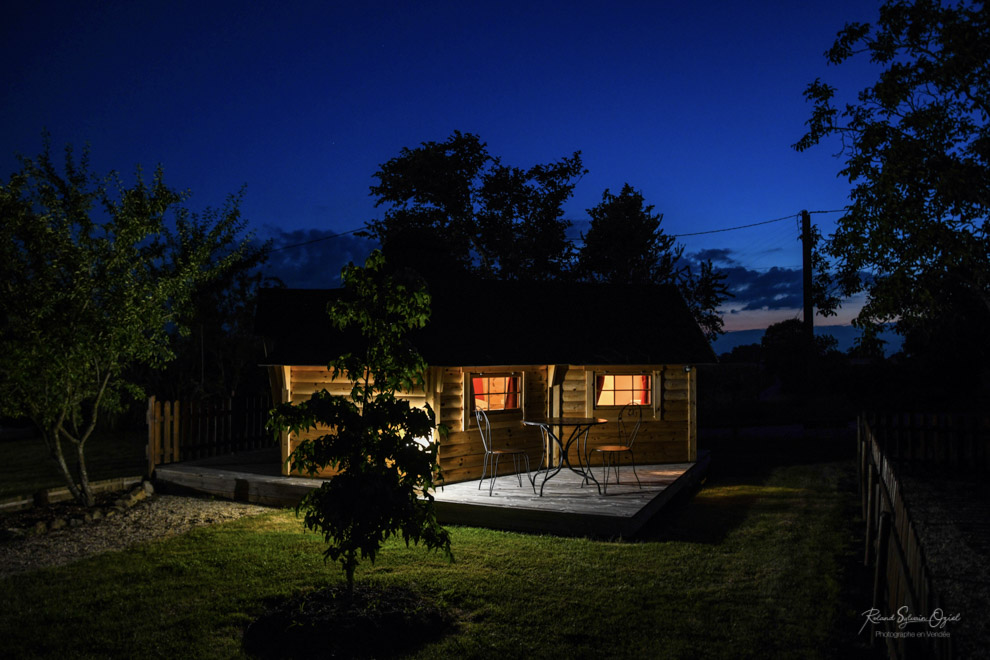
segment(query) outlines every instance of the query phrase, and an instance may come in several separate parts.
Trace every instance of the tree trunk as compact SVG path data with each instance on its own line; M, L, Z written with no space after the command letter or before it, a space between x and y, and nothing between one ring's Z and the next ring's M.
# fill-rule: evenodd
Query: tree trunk
M58 466L67 485L69 491L77 502L86 506L92 506L87 504L84 492L79 489L74 480L66 462L62 448L58 429L53 432L49 431L45 431L45 433L50 433L50 439L49 447L52 454L52 458Z
M347 589L347 598L352 600L354 591L354 573L356 568L357 562L356 552L352 551L347 551L345 554L344 570L345 570Z
M84 442L80 442L76 444L80 491L83 498L79 501L87 507L93 507L95 504L95 497L89 482L88 473L85 462L84 451Z

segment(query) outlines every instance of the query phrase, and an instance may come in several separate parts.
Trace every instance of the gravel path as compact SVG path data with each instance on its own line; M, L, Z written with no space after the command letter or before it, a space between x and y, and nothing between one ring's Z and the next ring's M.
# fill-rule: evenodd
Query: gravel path
M43 534L0 544L0 578L45 567L63 565L98 553L125 548L133 544L183 533L195 527L233 520L246 516L270 512L272 508L235 502L168 495L156 495L124 511L106 519L79 527L70 527Z

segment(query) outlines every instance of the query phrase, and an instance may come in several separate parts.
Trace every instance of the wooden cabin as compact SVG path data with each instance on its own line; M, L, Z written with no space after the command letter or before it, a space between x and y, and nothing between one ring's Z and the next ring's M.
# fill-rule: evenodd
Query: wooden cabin
M636 461L642 464L695 461L697 454L697 364L716 361L713 352L676 288L565 283L474 282L431 288L432 312L429 325L411 338L429 365L424 387L401 395L418 405L429 403L450 433L440 439L439 461L446 483L480 478L484 452L473 414L477 405L488 411L496 446L526 448L534 468L542 454L541 430L521 424L523 419L563 416L598 417L614 420L623 405L634 401L643 407L643 422L636 444ZM264 289L260 294L256 329L265 338L267 367L276 401L302 401L325 386L331 393L348 394L351 385L343 378L333 382L325 365L356 340L332 329L326 305L339 295L339 290ZM593 427L588 446L616 442L617 424ZM282 437L282 469L299 438Z

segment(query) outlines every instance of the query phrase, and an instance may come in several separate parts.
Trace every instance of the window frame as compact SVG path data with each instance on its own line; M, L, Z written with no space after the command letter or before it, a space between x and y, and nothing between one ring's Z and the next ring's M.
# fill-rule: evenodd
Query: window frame
M589 367L586 372L586 411L588 416L594 416L597 411L618 411L625 405L598 405L597 400L597 376L646 376L650 379L649 389L651 400L649 404L638 404L639 408L649 411L650 416L655 419L660 419L662 388L662 369L618 369Z
M465 397L465 415L468 420L466 427L475 423L474 418L476 398L474 391L474 378L515 378L517 382L517 396L518 406L513 408L493 410L484 410L489 417L495 416L499 417L507 415L518 415L522 418L525 406L525 378L523 372L513 371L484 372L480 371L465 372L466 381L464 389Z

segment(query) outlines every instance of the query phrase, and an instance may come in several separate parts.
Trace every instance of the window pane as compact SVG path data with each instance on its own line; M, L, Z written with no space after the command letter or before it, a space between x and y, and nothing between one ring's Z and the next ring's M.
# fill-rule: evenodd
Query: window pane
M485 378L476 377L472 379L472 387L474 395L474 407L483 410L488 410L488 403L486 395L488 389L485 383Z
M652 405L652 377L648 375L620 374L612 375L596 375L595 382L595 406L621 406L631 403L637 405Z
M614 378L611 376L596 376L596 396L595 400L597 406L613 405L614 399L613 395L614 385Z
M494 376L492 377L472 377L471 381L472 385L474 407L488 411L511 410L520 408L519 386L520 376Z

